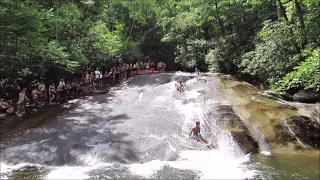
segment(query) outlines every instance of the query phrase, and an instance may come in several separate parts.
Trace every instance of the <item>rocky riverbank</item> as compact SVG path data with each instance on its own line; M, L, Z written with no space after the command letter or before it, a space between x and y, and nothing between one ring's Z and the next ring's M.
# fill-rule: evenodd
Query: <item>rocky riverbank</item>
M320 104L316 103L312 104L308 103L294 102L297 98L288 94L269 91L264 91L259 88L244 82L238 81L231 77L220 74L210 74L221 77L225 88L222 91L225 96L224 100L215 107L215 113L219 114L220 120L230 132L234 138L242 148L244 152L249 153L265 152L278 153L291 151L316 150L320 150ZM317 98L316 94L304 94L304 99L313 99Z
M294 90L287 92L277 92L268 90L260 92L262 95L266 96L271 99L277 100L281 99L287 101L293 101L305 103L320 103L320 91L315 92L311 89L306 90L300 89L302 90ZM220 77L225 79L237 81L241 81L235 77L231 75L219 73L207 73L208 75L212 75ZM263 85L254 81L255 84L256 82L256 85L260 84L260 88L263 89L264 89Z

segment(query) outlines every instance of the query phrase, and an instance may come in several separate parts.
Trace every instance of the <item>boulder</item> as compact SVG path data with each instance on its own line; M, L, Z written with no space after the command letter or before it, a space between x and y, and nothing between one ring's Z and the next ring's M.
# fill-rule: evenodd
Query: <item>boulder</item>
M266 96L270 98L275 100L280 99L287 101L292 101L294 100L293 96L287 93L280 92L270 91L265 91L261 93L261 94Z
M280 109L287 109L294 110L298 110L298 108L291 105L285 104L281 104L278 106L276 106Z
M216 112L218 112L218 115L219 119L226 127L230 132L232 136L236 141L240 147L246 154L250 152L255 153L259 151L259 146L257 142L252 138L247 128L243 123L239 116L235 113L232 107L227 105L218 105L220 106L216 106Z
M227 74L220 74L218 75L220 78L232 80L237 80L237 78L231 75Z
M294 133L296 137L297 137L304 143L309 145L314 148L320 148L320 127L319 123L313 120L309 117L303 116L293 116L289 118L288 125L290 126Z
M275 138L273 139L269 139L269 141L272 141L279 144L286 145L289 143L291 143L296 140L295 139L294 135L292 135L284 125L280 123L276 123L273 127L273 129L275 133ZM274 121L273 119L272 121Z
M302 90L298 92L293 95L294 102L295 101L306 103L315 103L319 101L320 101L320 91L316 92L315 92L311 90Z
M252 152L250 153L255 153L259 152L259 146L257 142L245 131L230 131L230 132L232 136L237 142L238 144L244 152L246 154Z
M220 122L221 122L228 128L246 129L241 120L238 116L234 111L231 106L227 105L219 105L215 107L217 114L217 115Z
M97 94L105 94L109 92L111 90L109 89L100 89L98 90L97 88L96 90L92 90L92 92L90 93Z

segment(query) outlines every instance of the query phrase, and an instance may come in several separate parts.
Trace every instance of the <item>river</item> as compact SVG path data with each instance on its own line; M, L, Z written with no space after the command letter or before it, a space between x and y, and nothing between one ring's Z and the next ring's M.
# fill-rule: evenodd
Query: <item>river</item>
M212 113L216 104L226 100L226 96L223 91L224 85L219 77L213 76L197 76L186 73L176 72L132 77L127 81L111 89L110 93L92 96L88 96L70 101L68 105L54 107L46 112L40 112L29 118L21 118L10 130L2 132L1 141L1 178L19 179L23 178L42 179L168 179L279 179L287 178L296 179L313 179L319 177L319 162L315 161L314 156L296 155L278 155L266 156L262 154L245 154L226 129L222 127L218 117ZM203 134L216 148L210 150L207 146L190 139L188 135L196 121L200 121ZM181 93L175 90L175 85L179 80L186 84L185 92ZM298 159L299 163L291 163Z

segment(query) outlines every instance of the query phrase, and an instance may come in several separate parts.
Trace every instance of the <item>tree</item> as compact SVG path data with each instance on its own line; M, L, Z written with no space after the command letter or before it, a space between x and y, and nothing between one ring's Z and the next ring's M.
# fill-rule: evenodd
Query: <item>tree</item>
M130 62L142 59L148 59L167 62L168 68L178 68L177 64L184 69L190 70L196 67L224 73L230 73L240 77L247 76L258 79L268 86L278 82L296 66L310 57L309 49L314 49L319 46L320 38L320 2L316 0L262 0L241 1L219 0L112 0L56 0L48 1L26 0L15 1L3 0L0 7L1 29L1 67L0 71L1 79L8 83L12 79L33 74L48 72L54 67L67 72L73 72L79 68L90 66L113 64L119 62ZM312 68L311 63L304 63L303 67ZM300 86L310 86L303 82ZM20 74L15 72L31 72Z

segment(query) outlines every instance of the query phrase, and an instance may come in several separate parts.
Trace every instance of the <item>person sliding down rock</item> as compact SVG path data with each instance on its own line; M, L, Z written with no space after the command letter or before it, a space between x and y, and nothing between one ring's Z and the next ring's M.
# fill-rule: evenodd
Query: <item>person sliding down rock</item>
M185 84L184 86L180 80L178 84L176 84L177 88L177 89L179 92L183 92L184 90Z
M208 144L209 149L210 148L214 148L213 147L212 145L208 143L208 141L203 138L200 132L200 123L198 120L196 123L196 127L192 128L192 129L189 135L190 137L193 133L192 139L193 137L194 140L201 141L206 144Z

